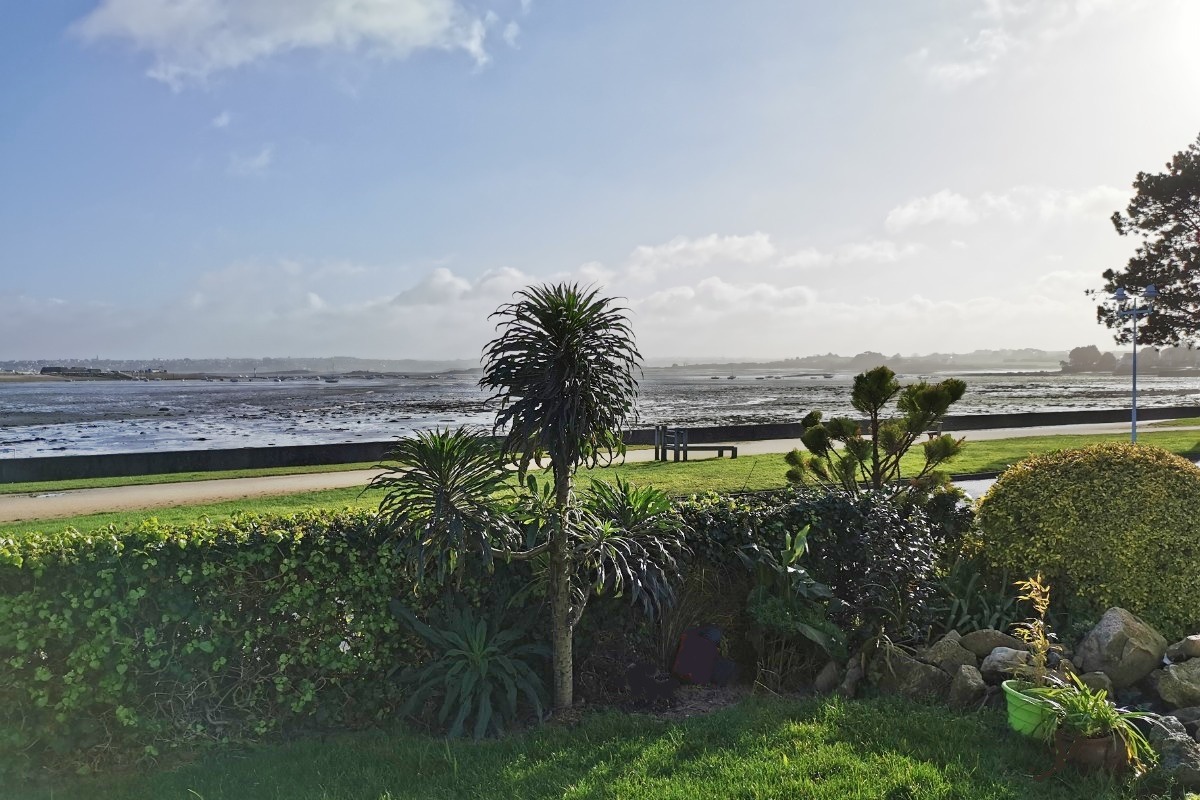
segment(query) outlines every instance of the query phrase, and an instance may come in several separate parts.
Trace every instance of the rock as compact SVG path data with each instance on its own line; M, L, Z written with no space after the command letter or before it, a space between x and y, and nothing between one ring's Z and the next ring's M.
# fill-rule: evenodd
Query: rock
M1176 662L1191 658L1200 658L1200 634L1189 636L1182 640L1173 644L1168 647L1165 654L1167 658L1173 662Z
M1142 679L1160 664L1168 643L1160 634L1137 616L1121 608L1108 609L1099 622L1082 640L1076 652L1076 662L1083 672L1102 671L1110 677L1116 690L1128 687Z
M1189 735L1195 740L1200 732L1200 707L1191 707L1187 708L1182 708L1169 712L1167 716L1173 717L1181 722Z
M1157 687L1158 693L1165 703L1174 708L1200 706L1200 659L1192 659L1176 664L1172 664L1164 668Z
M978 662L976 655L971 651L960 646L961 637L955 632L951 632L921 654L921 660L938 667L951 676L956 675L960 666L965 665L977 668Z
M951 678L938 667L919 661L893 645L885 643L877 651L867 668L867 675L881 692L901 695L916 700L942 699L946 696Z
M997 647L1004 647L1016 650L1028 650L1028 646L1019 639L994 629L981 629L962 636L959 641L960 646L972 652L979 658L985 658Z
M1082 683L1093 691L1097 691L1102 690L1106 691L1110 699L1114 696L1114 690L1112 682L1108 675L1102 672L1096 671L1085 673L1079 676Z
M846 673L837 689L838 694L847 698L855 698L858 684L864 676L865 672L861 658L855 656L847 666Z
M963 710L975 710L981 706L988 693L988 688L979 670L972 665L966 664L960 666L954 676L949 689L948 704L951 708Z
M1159 764L1154 771L1156 775L1169 782L1173 782L1177 788L1188 790L1200 789L1200 746L1188 734L1183 724L1176 718L1168 716L1158 718L1158 724L1151 724L1147 732L1147 739L1160 756Z
M841 675L839 667L835 661L829 661L815 678L813 684L813 690L819 694L830 694L837 688L841 680Z
M1028 663L1030 654L1026 651L1005 647L996 647L982 662L980 669L983 678L990 683L997 683L1007 679L1013 677L1017 670Z

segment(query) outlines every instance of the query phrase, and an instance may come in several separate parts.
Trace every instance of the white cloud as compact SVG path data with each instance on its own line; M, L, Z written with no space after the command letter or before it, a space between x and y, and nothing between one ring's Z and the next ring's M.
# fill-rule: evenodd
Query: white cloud
M86 41L121 39L150 54L153 60L148 75L177 89L215 74L287 53L302 50L352 52L382 59L400 59L423 49L466 51L479 66L487 63L485 17L456 0L356 0L352 2L321 0L102 0L101 4L72 27Z
M227 110L222 112L212 119L210 123L211 127L218 129L225 129L230 125L232 118L231 113Z
M746 236L731 235L721 236L714 234L699 238L677 237L664 244L637 247L630 256L626 271L634 277L648 281L664 271L680 269L696 269L715 264L752 264L767 261L776 254L776 249L767 234L757 232Z
M1129 201L1129 192L1102 185L1082 190L1065 190L1042 186L1019 186L1000 192L985 192L973 200L949 190L942 190L932 195L913 198L890 211L885 220L885 227L894 234L917 226L935 224L972 225L984 219L1000 217L1015 221L1031 219L1043 222L1071 219L1106 217Z
M443 306L465 302L481 302L492 303L508 299L514 291L536 281L533 277L509 267L485 271L474 282L456 275L447 267L438 267L411 288L402 291L390 300L391 304L398 306Z
M890 211L885 220L885 228L891 232L898 232L917 225L922 225L938 222L947 222L955 224L971 224L979 220L979 213L973 208L969 199L946 188L932 195L913 198L904 204Z
M979 0L969 25L958 29L955 34L957 41L934 47L922 47L908 60L934 84L949 89L959 88L993 74L1006 62L1014 62L1080 31L1097 15L1104 12L1134 13L1145 0Z
M502 39L511 47L517 47L517 42L520 32L520 26L515 22L511 21L503 28Z
M274 160L274 147L270 144L266 144L257 152L249 155L239 154L230 155L229 170L231 174L243 176L263 174Z

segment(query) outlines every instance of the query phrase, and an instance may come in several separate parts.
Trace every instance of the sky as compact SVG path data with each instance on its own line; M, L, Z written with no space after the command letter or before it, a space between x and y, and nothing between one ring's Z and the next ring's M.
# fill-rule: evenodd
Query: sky
M645 0L64 0L33 2L0 3L0 359L345 356L381 358L476 358L495 331L487 316L524 286L560 280L594 284L627 306L640 349L648 359L781 358L828 352L924 353L1035 347L1114 346L1084 291L1101 286L1100 272L1125 265L1134 243L1117 235L1108 217L1128 203L1136 173L1157 170L1200 134L1200 2L1189 0L868 0L849 2Z

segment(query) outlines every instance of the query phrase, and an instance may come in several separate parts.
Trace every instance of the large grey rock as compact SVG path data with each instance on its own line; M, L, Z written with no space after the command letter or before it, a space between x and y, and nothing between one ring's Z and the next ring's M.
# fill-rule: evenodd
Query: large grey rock
M1200 659L1191 659L1181 663L1169 665L1163 669L1157 684L1158 695L1173 708L1200 706Z
M921 660L938 667L949 675L954 676L962 665L977 667L979 663L976 656L971 650L961 647L959 634L952 632L921 653Z
M1027 650L1028 646L1017 638L994 629L981 629L962 636L959 642L960 646L971 651L979 658L985 658L997 647L1004 647L1017 650Z
M988 688L979 670L972 665L964 664L959 667L951 682L947 704L952 708L963 710L974 709L981 707L988 693Z
M1189 736L1183 724L1177 719L1170 716L1158 718L1158 724L1151 724L1147 732L1147 738L1160 757L1155 773L1168 781L1173 781L1177 788L1187 790L1200 789L1200 745Z
M1182 640L1173 644L1168 647L1165 654L1167 658L1173 662L1177 662L1191 658L1200 658L1200 634L1189 636Z
M814 680L813 685L813 690L819 694L830 694L838 687L841 680L841 673L836 662L831 660L824 667Z
M1137 616L1121 608L1110 608L1099 622L1082 640L1075 654L1075 662L1083 672L1102 671L1108 675L1116 689L1128 687L1142 679L1160 664L1167 647L1165 638Z
M982 662L980 669L983 678L990 683L997 683L1013 677L1020 668L1027 665L1031 654L1026 651L1005 647L996 647Z
M1114 696L1114 688L1111 680L1106 673L1097 671L1085 673L1079 676L1082 683L1094 692L1104 690L1108 695L1110 699Z
M946 696L951 678L938 667L921 662L895 646L886 643L878 648L867 669L867 675L871 681L881 692L896 694L918 700L942 699Z

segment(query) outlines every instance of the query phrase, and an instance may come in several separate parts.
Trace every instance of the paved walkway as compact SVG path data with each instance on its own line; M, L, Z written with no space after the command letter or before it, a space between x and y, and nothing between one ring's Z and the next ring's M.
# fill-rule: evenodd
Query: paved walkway
M76 490L39 494L0 495L0 523L40 519L53 519L87 514L173 507L340 488L365 486L378 471L373 469L283 476L212 480ZM1128 423L999 429L954 432L954 436L964 436L971 441L1046 435L1116 433L1128 430ZM738 446L740 455L785 453L801 445L798 438L731 443ZM650 461L654 457L651 449L628 451L627 462ZM962 484L970 495L979 496L991 483L987 481L972 481ZM1139 430L1153 430L1151 423Z

